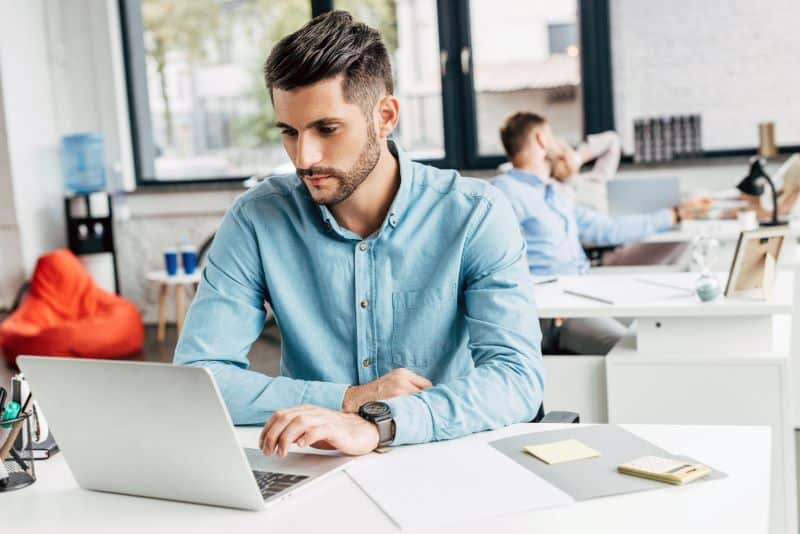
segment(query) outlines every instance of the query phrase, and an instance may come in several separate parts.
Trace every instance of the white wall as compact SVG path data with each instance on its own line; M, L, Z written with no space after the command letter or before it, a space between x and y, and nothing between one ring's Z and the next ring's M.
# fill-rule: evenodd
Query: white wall
M104 138L106 162L109 167L118 167L122 174L116 178L111 172L108 176L108 188L113 191L134 189L135 182L127 103L119 12L116 0L45 0L50 71L57 88L54 94L54 107L57 131L62 135L87 131L100 132Z
M14 200L11 178L11 165L6 132L4 107L0 104L0 250L2 254L0 258L0 308L8 307L11 303L15 290L23 280L23 271ZM0 95L3 94L1 70L0 72Z
M49 68L45 22L44 3L39 0L25 2L5 2L0 4L0 78L2 85L0 102L4 110L0 126L3 156L0 165L0 178L6 227L6 241L3 245L9 272L4 272L5 279L0 286L4 292L2 300L7 303L11 295L7 294L10 285L19 280L21 272L29 273L41 253L64 244L62 197L62 185L57 147L58 143L53 108L53 85ZM13 213L7 208L13 197Z
M758 142L757 123L774 120L778 144L800 145L800 71L797 67L800 54L800 34L797 23L800 18L800 0L674 0L667 2L632 0L613 0L610 4L610 27L616 128L622 134L625 153L633 153L633 118L679 114L701 113L704 149L754 148Z
M30 0L20 1L0 0L0 258L0 307L8 306L22 280L31 274L37 258L45 252L66 244L63 206L64 189L60 156L60 140L63 135L83 131L101 132L105 141L107 165L121 172L109 174L109 188L113 190L132 189L135 184L127 109L119 19L116 0Z

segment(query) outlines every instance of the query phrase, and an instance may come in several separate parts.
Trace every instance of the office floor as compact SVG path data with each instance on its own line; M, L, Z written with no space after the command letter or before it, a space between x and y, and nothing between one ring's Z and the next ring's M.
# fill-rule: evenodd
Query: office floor
M279 373L280 353L280 345L281 341L278 329L274 323L265 329L260 338L253 345L249 355L251 369L273 376ZM145 334L145 342L142 352L133 358L135 360L161 362L171 362L177 339L176 332L174 326L168 326L165 343L159 343L156 338L156 326L147 326ZM11 375L14 371L0 362L0 385L9 384ZM800 429L796 434L797 481L800 481ZM800 483L798 483L798 495L800 495ZM0 312L0 322L4 317Z

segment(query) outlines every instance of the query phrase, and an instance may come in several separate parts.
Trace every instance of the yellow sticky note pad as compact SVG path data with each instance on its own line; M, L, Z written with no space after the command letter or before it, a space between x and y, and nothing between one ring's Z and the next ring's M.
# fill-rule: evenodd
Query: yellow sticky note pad
M532 455L548 464L554 464L595 457L599 457L600 453L577 440L573 439L544 444L527 446L523 448L525 452Z

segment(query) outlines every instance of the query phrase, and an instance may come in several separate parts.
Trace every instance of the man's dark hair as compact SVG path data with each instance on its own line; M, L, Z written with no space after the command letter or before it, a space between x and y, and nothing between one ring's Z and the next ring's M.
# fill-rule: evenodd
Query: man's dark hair
M315 17L299 30L282 38L271 51L264 68L266 84L271 96L274 88L289 90L310 85L343 74L343 94L347 101L359 104L368 113L377 100L385 94L393 94L392 70L387 50L378 32L365 24L354 21L350 13L343 11L332 11Z
M503 146L509 159L513 159L524 147L528 139L530 134L534 129L547 124L547 119L534 113L526 112L516 112L506 119L500 129L500 135Z

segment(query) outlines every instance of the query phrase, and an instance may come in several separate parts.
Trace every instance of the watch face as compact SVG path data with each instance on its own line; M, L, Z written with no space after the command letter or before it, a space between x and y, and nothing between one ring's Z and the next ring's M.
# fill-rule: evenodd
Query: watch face
M365 415L374 417L378 417L385 414L389 412L389 408L387 404L380 402L370 402L362 406L362 410Z

